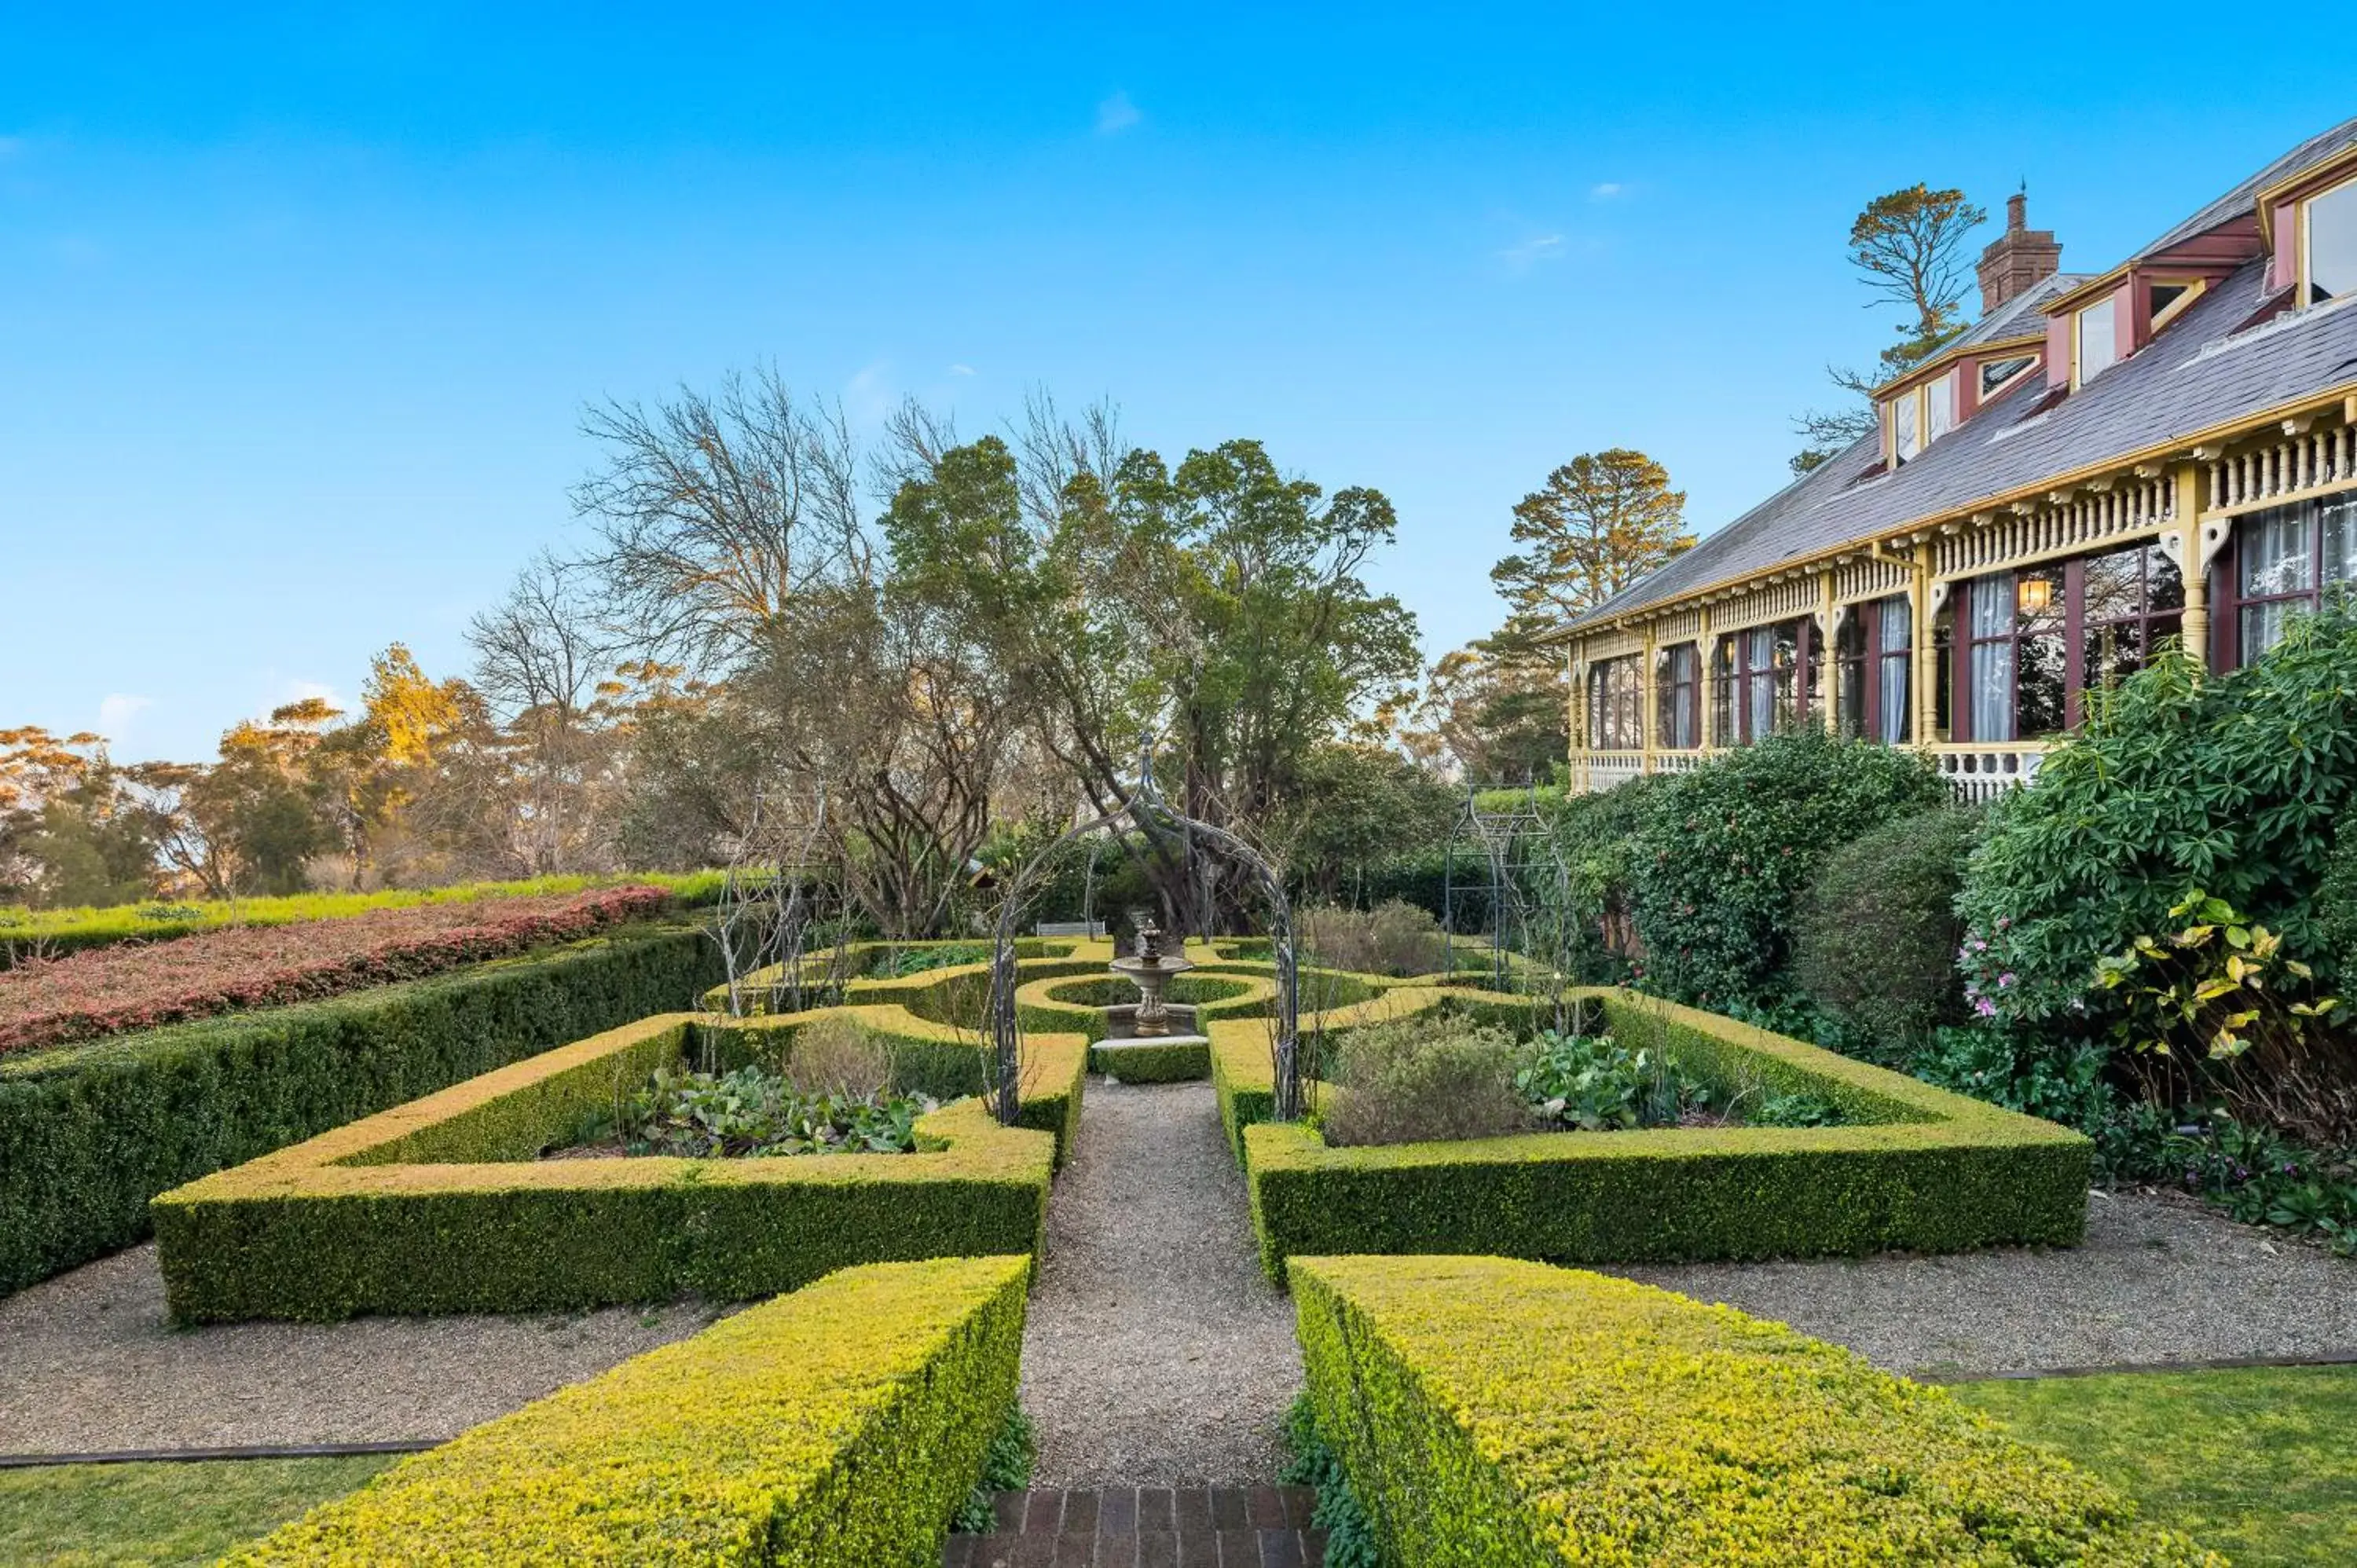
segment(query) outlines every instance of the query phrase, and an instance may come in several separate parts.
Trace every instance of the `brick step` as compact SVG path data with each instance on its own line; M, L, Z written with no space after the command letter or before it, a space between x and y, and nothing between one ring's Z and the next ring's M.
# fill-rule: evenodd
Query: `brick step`
M1304 1487L1255 1486L1181 1488L1119 1487L1000 1493L993 1499L997 1523L992 1534L952 1536L944 1556L945 1568L1319 1568L1323 1562L1325 1533L1309 1526L1315 1493Z

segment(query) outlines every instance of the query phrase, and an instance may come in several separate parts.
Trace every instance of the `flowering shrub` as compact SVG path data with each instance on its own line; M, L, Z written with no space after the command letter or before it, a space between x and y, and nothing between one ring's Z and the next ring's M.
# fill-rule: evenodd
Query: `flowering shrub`
M22 1051L246 1009L317 999L397 981L415 979L655 916L673 897L662 887L633 886L568 895L388 908L335 920L271 928L217 929L159 944L100 948L0 972L0 1053Z

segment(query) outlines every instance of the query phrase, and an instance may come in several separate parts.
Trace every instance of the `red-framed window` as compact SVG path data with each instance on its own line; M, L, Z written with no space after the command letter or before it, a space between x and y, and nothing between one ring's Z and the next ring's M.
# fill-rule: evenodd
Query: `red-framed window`
M1589 671L1589 748L1596 750L1638 750L1643 748L1641 674L1638 656L1628 656L1596 662Z
M2251 663L2281 640L2289 616L2317 610L2323 594L2357 580L2357 493L2256 512L2237 522L2230 585L2233 599L2226 628L2228 662Z
M1772 625L1722 635L1713 656L1713 677L1717 735L1722 744L1746 743L1806 720L1821 682L1822 648L1813 618L1803 617Z
M1836 713L1843 734L1901 745L1911 738L1912 607L1908 596L1899 595L1853 607L1843 619L1836 639Z
M1989 743L2038 739L2078 726L2086 717L2085 697L2149 662L2165 640L2180 635L2185 587L2178 565L2157 544L2142 543L2116 551L1975 578L1960 585L1955 639L1962 656L1955 660L1954 738L1961 742Z
M1659 746L1673 749L1690 749L1700 746L1700 650L1695 643L1688 642L1656 650L1656 701L1655 731Z

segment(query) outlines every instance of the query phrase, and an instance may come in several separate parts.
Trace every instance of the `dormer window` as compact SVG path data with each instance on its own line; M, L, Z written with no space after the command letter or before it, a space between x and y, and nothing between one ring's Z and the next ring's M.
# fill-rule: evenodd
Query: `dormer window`
M2357 178L2352 178L2306 200L2302 209L2300 224L2303 244L2300 263L2301 301L2312 304L2357 293Z
M2034 355L2020 355L1983 361L1979 368L1980 398L1983 403L1990 401L2020 376L2034 367L2038 360Z
M1922 446L1918 389L1910 388L1890 400L1892 451L1898 463L1907 462L1918 455Z
M1927 428L1926 444L1937 441L1953 428L1955 423L1955 405L1954 384L1951 376L1944 374L1927 384L1924 390Z
M2108 296L2077 312L2074 320L2074 385L2083 387L2116 363L2119 359L2116 328L2117 314L2113 297Z

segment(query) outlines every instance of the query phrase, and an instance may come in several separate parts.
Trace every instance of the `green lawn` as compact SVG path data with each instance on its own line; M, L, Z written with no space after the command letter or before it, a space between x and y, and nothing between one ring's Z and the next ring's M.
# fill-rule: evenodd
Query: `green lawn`
M1953 1391L2028 1439L2060 1450L2131 1494L2151 1520L2178 1528L2244 1568L2274 1564L2357 1564L2357 1366L2118 1375L1958 1384Z
M59 1568L195 1568L303 1513L317 1503L350 1492L395 1460L396 1455L346 1457L80 1466L0 1471L0 1564Z

